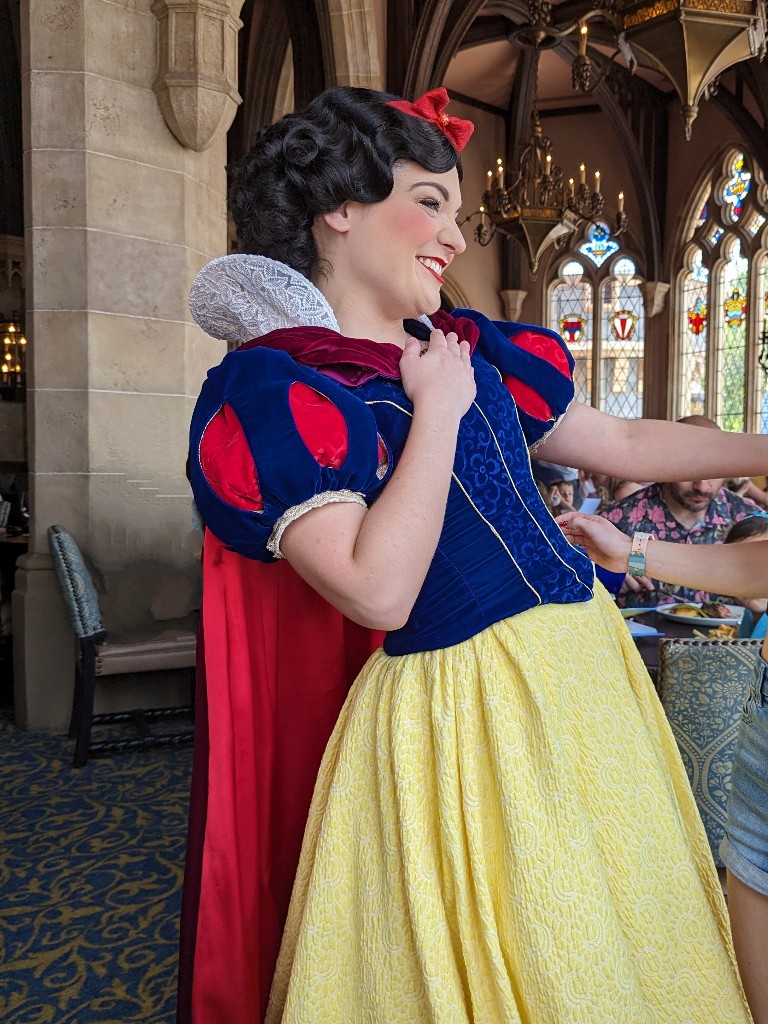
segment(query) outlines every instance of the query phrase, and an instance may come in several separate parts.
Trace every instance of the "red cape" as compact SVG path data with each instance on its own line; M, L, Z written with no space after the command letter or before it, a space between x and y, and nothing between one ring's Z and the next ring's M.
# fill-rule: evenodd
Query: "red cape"
M349 622L297 576L286 562L268 566L228 551L210 532L206 532L203 560L204 591L200 650L198 656L196 733L189 835L182 914L178 1020L187 1024L252 1024L263 1019L300 851L307 814L320 761L352 681L383 636Z

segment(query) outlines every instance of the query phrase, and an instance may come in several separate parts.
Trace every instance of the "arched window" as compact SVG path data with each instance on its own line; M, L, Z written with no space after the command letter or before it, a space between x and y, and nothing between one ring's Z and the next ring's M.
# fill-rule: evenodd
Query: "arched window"
M635 262L628 255L619 255L619 245L610 235L609 225L599 222L590 226L581 241L577 238L568 256L560 261L555 279L550 283L548 303L550 326L564 338L575 360L576 398L601 410L624 417L635 418L642 416L645 318L641 282Z
M746 153L732 149L718 165L691 207L680 260L682 267L676 281L675 383L674 412L676 417L693 414L707 415L729 431L768 431L768 386L759 359L761 347L768 349L766 306L768 301L767 236L768 189Z

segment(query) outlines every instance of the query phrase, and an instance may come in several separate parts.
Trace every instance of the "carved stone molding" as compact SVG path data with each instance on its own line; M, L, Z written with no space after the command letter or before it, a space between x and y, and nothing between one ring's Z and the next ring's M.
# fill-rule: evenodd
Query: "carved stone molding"
M658 281L646 281L640 285L645 300L646 314L649 318L654 317L665 310L667 296L671 286L669 283Z
M177 139L185 146L198 152L209 147L219 132L227 132L241 99L237 91L237 36L242 23L233 13L227 0L156 0L151 9L158 20L158 73L153 86L165 121Z
M505 289L498 292L503 304L504 315L507 320L513 322L518 322L520 318L523 304L528 293L524 290L516 289Z

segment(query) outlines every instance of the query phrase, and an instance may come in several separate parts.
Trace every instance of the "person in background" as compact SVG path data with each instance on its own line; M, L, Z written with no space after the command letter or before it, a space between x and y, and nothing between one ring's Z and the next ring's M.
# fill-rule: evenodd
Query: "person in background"
M614 477L582 470L579 470L578 488L581 501L591 498L599 498L601 508L624 498L645 485L635 481L624 480ZM577 502L577 508L581 506Z
M686 544L711 544L722 543L735 522L754 514L756 505L725 489L723 478L677 482L651 483L600 511L601 515L628 536L636 531L647 532L657 539ZM659 582L648 577L636 578L627 575L624 586L617 596L619 606L711 601L733 603L733 597L694 590L688 587L666 585L659 591ZM678 421L719 431L718 425L705 417L693 416Z
M750 477L738 477L725 480L725 486L731 491L742 497L754 502L758 507L764 510L768 510L768 495L765 490L761 489Z
M576 510L576 501L574 488L578 471L533 459L531 463L534 478L547 506L553 514Z
M768 597L738 597L737 601L745 607L739 629L739 637L764 638L768 629ZM737 522L730 530L725 540L725 545L752 543L768 539L768 514L758 513Z
M765 965L768 935L768 639L764 637L761 654L756 656L754 676L749 687L735 747L725 837L719 851L727 871L728 907L738 964L755 1024L768 1024L768 970ZM768 541L763 530L728 544L697 547L640 539L640 534L628 537L598 516L589 516L576 512L557 518L565 536L608 571L620 572L628 570L630 556L644 559L648 575L665 582L701 590L727 590L742 594L747 599L764 601L761 595L768 593ZM754 524L757 531L760 517L742 521Z

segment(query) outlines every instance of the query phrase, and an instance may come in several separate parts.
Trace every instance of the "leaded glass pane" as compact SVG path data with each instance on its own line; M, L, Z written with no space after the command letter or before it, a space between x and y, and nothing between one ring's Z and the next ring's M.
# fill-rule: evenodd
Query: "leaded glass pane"
M642 416L642 386L644 343L644 305L639 279L634 275L635 267L631 260L623 258L614 265L614 276L604 282L601 288L601 410L625 418L638 418Z
M719 331L716 350L718 393L717 397L718 421L723 428L730 431L743 431L745 427L745 367L747 304L749 261L741 255L740 245L737 240L731 248L728 259L721 272L722 325Z
M743 211L743 203L751 187L751 174L744 169L744 155L739 153L733 162L732 167L732 175L723 188L723 199L729 212L729 219L733 222L737 221Z
M766 222L766 216L755 212L747 225L747 230L753 237L757 232Z
M562 336L575 360L574 378L576 399L591 405L592 395L592 345L593 341L592 320L592 287L590 283L582 280L577 284L562 281L554 286L552 290L550 326Z
M756 372L758 422L757 427L760 433L768 434L768 368L761 367L759 362L768 363L768 259L764 258L759 279L759 293L760 297L757 312L759 318L758 351L760 356Z
M680 330L681 346L680 350L679 393L680 416L705 414L707 368L708 303L709 270L702 264L702 252L697 249L692 264L692 268L685 276L682 283Z
M587 236L589 240L579 246L579 251L586 256L598 267L619 250L619 244L610 238L610 230L607 224L599 222L590 227Z

